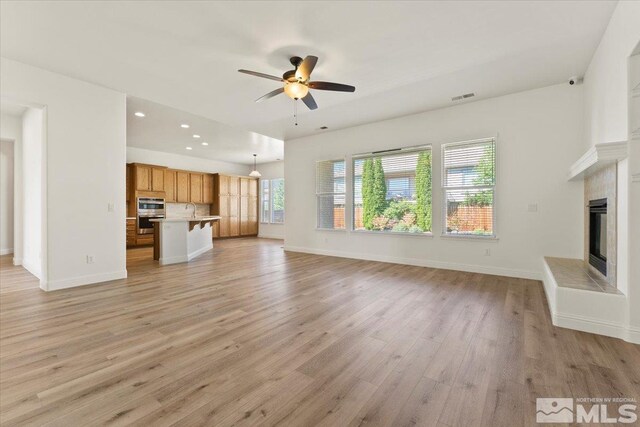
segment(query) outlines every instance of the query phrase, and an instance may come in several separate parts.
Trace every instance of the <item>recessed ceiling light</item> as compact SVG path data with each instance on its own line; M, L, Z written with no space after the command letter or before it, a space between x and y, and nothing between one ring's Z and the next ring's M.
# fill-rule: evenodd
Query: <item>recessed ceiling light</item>
M181 124L181 128L185 128L186 129L190 127L188 124Z
M186 150L192 150L192 147L188 146L184 148L186 148Z
M206 146L210 145L206 142L202 142L201 145Z
M200 135L195 134L194 133L193 138L199 139L197 138L200 138Z
M142 112L135 112L134 115L138 117L145 117L145 114Z

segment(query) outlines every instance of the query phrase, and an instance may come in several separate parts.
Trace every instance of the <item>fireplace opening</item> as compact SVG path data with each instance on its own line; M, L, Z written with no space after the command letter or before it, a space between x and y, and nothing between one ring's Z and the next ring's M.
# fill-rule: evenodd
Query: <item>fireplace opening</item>
M607 202L607 198L603 199L591 200L589 203L589 263L604 275L607 276Z

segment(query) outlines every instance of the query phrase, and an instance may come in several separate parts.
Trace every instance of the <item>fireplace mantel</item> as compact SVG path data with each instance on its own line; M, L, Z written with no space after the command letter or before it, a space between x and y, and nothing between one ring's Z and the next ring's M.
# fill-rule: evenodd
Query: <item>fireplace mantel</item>
M627 157L627 141L615 142L597 144L591 148L577 161L570 167L568 181L577 181L582 180L606 166L617 162Z

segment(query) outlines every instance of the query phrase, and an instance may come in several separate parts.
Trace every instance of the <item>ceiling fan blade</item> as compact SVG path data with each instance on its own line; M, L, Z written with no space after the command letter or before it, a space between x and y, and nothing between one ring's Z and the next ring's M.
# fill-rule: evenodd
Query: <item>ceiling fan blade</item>
M309 82L308 86L313 89L320 90L336 91L347 92L355 92L355 87L353 86L343 84L328 82L317 81L313 82Z
M264 78L281 82L282 82L286 81L280 77L270 75L263 73L248 70L240 69L238 72L250 75Z
M271 98L279 94L284 92L284 87L282 87L268 93L261 97L255 100L257 101L254 102L260 102Z
M295 74L296 78L300 80L307 81L310 77L310 75L314 68L318 60L317 56L307 56L298 67Z
M318 108L318 107L315 100L311 94L310 91L306 96L301 99L310 110L314 110Z

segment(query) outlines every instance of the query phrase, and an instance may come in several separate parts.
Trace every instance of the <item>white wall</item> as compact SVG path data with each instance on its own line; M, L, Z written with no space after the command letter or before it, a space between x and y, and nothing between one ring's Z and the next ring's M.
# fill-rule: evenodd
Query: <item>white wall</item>
M293 140L285 141L285 168L287 211L285 249L489 273L521 277L541 278L541 256L582 257L583 183L567 182L568 166L582 154L581 137L583 126L582 88L563 84L505 96ZM338 159L354 154L431 143L434 155L433 168L433 237L385 235L358 232L316 231L315 162L319 160ZM440 147L442 143L497 136L497 176L496 199L498 241L442 238ZM531 213L527 210L529 203L538 203L538 213ZM491 256L484 256L486 248L490 250Z
M125 228L122 223L125 216L126 96L121 93L4 58L0 64L1 75L0 92L6 98L46 106L46 142L46 231L47 241L43 289L50 290L126 277ZM93 256L95 263L87 264L87 255ZM109 204L113 204L113 212L108 211Z
M46 188L43 184L43 161L44 113L42 109L29 108L23 115L22 145L23 143L22 160L23 182L23 225L23 266L34 275L42 280L42 269L43 243L43 192Z
M623 141L627 139L628 131L628 58L637 44L640 40L640 2L634 1L620 1L616 7L605 32L588 68L584 79L585 95L585 144L589 147L597 143Z
M616 7L601 41L585 74L585 144L590 147L597 143L602 143L628 140L630 123L638 123L637 117L629 117L629 99L630 81L640 82L640 67L631 68L628 59L640 42L640 2L620 1ZM640 141L630 140L629 158L618 170L618 181L619 185L618 200L619 221L618 252L618 280L629 301L628 314L629 324L636 341L640 343L640 272L640 267L637 261L640 257L640 202L638 183L631 183L631 176L640 172L640 152L637 148Z
M169 168L211 173L220 173L236 175L248 175L252 168L252 166L228 162L218 161L195 157L178 155L169 153L132 147L127 147L126 152L127 163L144 163L169 167Z
M284 161L278 161L274 162L270 162L257 165L258 170L261 174L261 180L284 178ZM284 239L285 235L284 228L284 224L270 224L261 222L259 225L259 237L279 239ZM286 200L285 196L285 222L287 221ZM260 201L259 202L260 210L262 205ZM285 180L285 191L287 184ZM262 217L260 212L260 218L261 220Z
M13 263L16 265L22 265L22 117L13 115L3 114L0 117L0 138L13 141L13 154L14 158L13 173Z
M0 142L0 255L13 254L14 230L14 141L1 139Z

